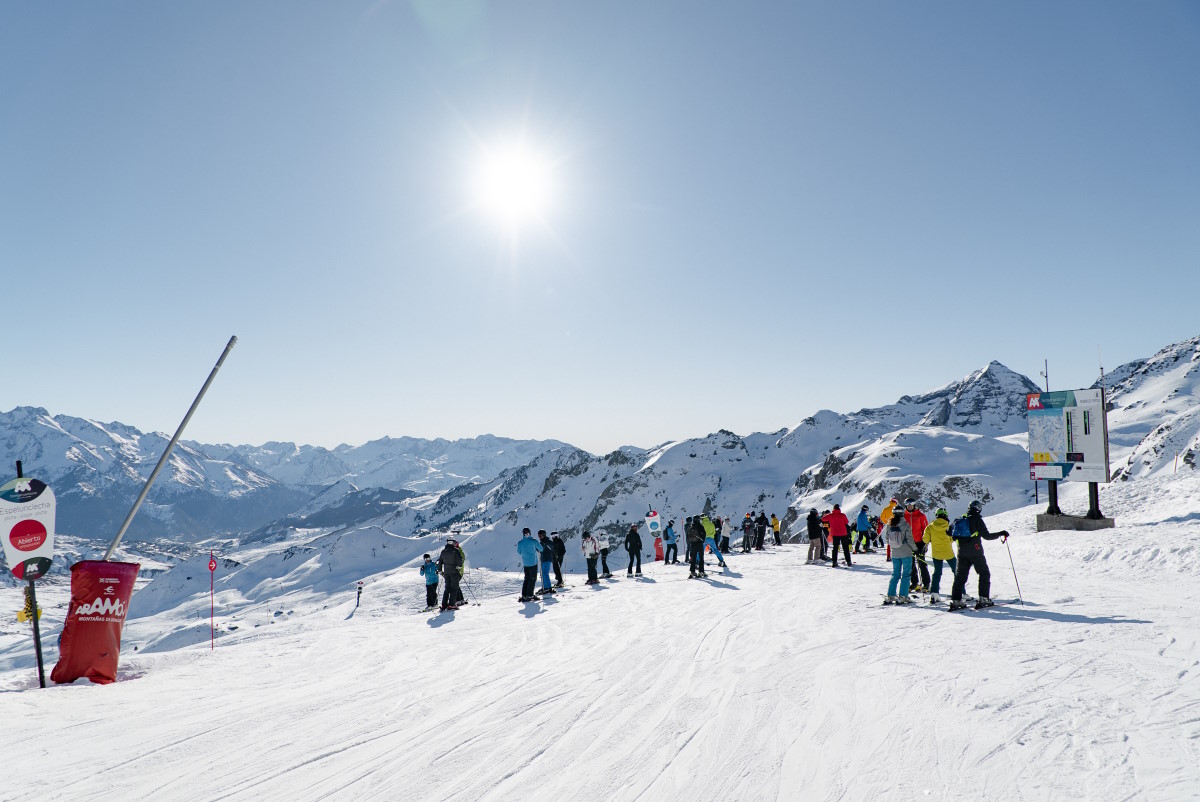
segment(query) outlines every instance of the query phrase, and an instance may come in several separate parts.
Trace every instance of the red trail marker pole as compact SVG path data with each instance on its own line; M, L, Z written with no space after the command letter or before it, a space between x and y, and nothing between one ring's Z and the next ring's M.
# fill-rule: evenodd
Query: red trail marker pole
M215 604L214 599L215 577L215 572L217 565L212 551L210 549L210 559L208 566L210 573L210 651L215 648Z

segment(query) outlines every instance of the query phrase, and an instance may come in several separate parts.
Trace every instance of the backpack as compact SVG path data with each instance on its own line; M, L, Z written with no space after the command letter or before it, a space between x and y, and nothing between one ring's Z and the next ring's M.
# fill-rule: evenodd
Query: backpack
M968 516L964 515L956 519L953 523L950 533L951 537L956 538L970 538L972 535Z

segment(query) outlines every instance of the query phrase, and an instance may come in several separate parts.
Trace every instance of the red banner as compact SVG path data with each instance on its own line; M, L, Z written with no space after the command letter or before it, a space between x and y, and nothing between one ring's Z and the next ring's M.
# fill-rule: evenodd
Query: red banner
M70 683L83 676L95 683L106 684L115 681L116 677L122 631L140 564L98 561L80 561L71 567L71 598L69 610L60 641L60 658L50 676L55 683Z

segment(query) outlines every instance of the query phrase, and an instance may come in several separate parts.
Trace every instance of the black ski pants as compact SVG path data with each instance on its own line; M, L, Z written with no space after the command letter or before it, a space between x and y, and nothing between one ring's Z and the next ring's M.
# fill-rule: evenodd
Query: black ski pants
M698 543L692 546L691 558L689 561L689 566L692 572L699 573L704 572L704 543Z
M553 563L553 569L555 576L555 580L557 584L562 584L563 582L561 563L557 558Z
M597 567L598 556L591 556L586 558L587 564L588 581L592 583L598 582Z
M846 565L851 565L850 550L850 536L833 537L832 560L832 564L835 568L838 563L838 552L839 544L842 549L844 556L844 561Z
M610 550L606 548L600 550L600 557L602 568L602 573L606 575L611 574L607 561L607 556Z
M763 528L756 529L755 546L755 550L763 550L764 548L766 530Z
M641 557L640 550L634 550L629 552L630 558L629 560L628 573L632 573L634 570L635 562L636 560L636 571L639 575L641 572Z
M457 567L452 567L445 571L443 575L446 581L446 587L443 594L442 605L444 607L458 604L461 596L460 585L460 578Z
M978 574L978 598L990 598L990 573L983 550L982 543L978 537L960 539L957 568L955 574L951 598L955 601L961 601L964 593L970 570L973 566Z
M438 594L438 587L437 583L426 585L426 607L432 607L437 606Z
M927 544L923 541L915 544L915 551L910 580L910 587L930 587L930 575L927 561L925 556L928 548ZM922 582L918 585L917 581L918 573L918 567Z
M720 542L720 551L724 554L728 554L730 551L730 543L728 535L722 535Z
M677 561L678 554L677 543L671 543L666 546L666 549L664 555L664 563L670 563L673 559Z
M538 565L527 566L524 566L524 577L521 594L522 598L529 598L533 597L538 576Z

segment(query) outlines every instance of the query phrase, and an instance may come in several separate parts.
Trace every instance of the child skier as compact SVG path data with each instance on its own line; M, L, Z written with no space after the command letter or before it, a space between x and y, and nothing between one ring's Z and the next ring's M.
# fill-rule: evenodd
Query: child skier
M430 554L426 553L423 558L423 564L419 569L425 580L426 592L426 610L431 610L437 606L438 574L437 566L432 562Z
M995 605L990 598L990 573L983 550L982 540L1007 539L1009 533L1004 530L994 533L989 532L981 516L982 503L974 499L969 505L967 514L957 521L951 531L951 535L958 541L958 564L956 568L949 612L963 609L967 606L962 600L970 570L973 566L978 574L978 598L974 609L981 609Z

